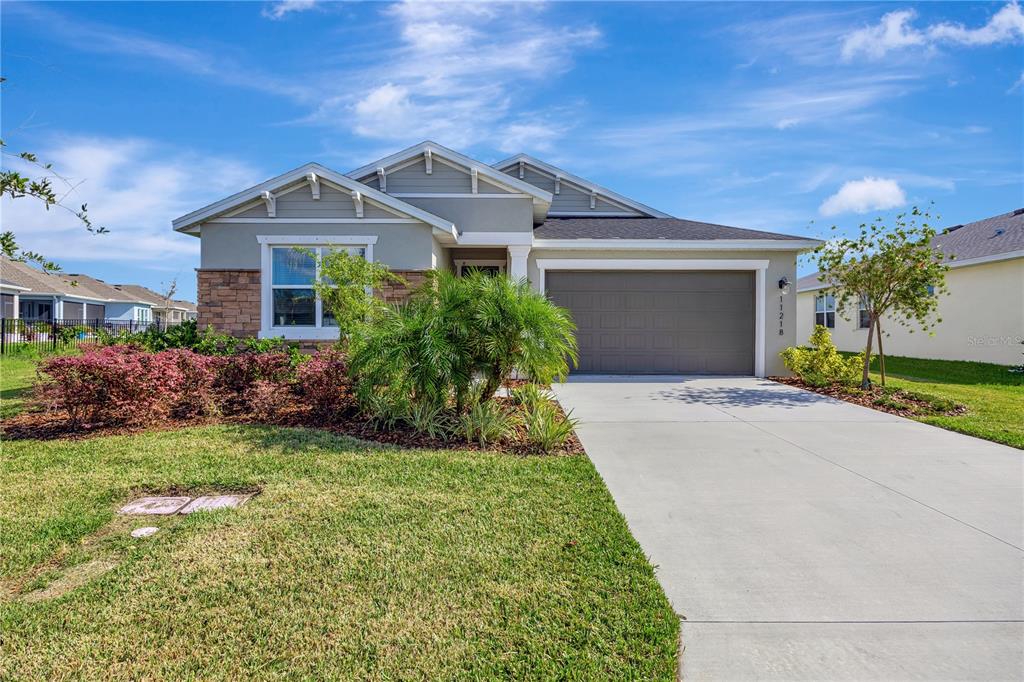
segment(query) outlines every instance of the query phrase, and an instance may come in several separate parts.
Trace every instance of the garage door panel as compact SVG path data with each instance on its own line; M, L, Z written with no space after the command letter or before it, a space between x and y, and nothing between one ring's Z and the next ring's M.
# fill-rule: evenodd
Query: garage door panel
M705 272L587 271L587 272L547 272L548 295L555 303L570 310L578 327L580 362L577 371L596 373L696 373L751 374L753 370L754 322L754 273L725 271Z

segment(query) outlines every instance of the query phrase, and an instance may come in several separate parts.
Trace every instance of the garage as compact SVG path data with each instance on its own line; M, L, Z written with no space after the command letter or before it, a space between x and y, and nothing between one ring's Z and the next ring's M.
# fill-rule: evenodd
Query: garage
M576 322L580 357L577 372L616 374L709 374L752 375L754 370L755 324L754 273L750 271L592 271L547 271L545 281L547 294L557 305L567 308Z

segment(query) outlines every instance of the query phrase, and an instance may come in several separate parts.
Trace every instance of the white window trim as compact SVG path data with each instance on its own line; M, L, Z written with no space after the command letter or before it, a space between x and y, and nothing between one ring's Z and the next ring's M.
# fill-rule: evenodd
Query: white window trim
M571 271L576 270L647 270L670 271L711 270L728 270L753 271L755 275L755 332L754 355L754 375L761 378L765 376L766 271L769 265L769 260L699 259L545 259L537 259L536 264L539 271L537 286L539 291L546 293L545 277L547 270Z
M820 312L825 315L825 322L824 326L829 329L835 329L835 321L837 316L835 296L825 293L815 294L814 301L814 322L817 326L817 314ZM833 326L830 328L827 324L827 313L833 313ZM823 299L823 307L822 311L818 311L817 306L817 299ZM832 309L828 309L828 299L832 297Z
M257 239L261 249L261 265L260 269L261 297L259 338L283 337L287 340L336 340L339 334L337 327L282 327L272 325L273 315L272 254L272 248L286 246L301 248L332 246L364 247L366 260L373 261L373 247L379 237L372 235L359 236L347 235L328 236L318 235L299 236L295 235L258 235ZM315 319L322 320L322 301L317 297ZM310 288L296 285L292 288Z
M465 268L470 268L478 266L499 267L501 273L507 272L507 260L489 259L457 259L454 261L456 268L456 274L461 277Z

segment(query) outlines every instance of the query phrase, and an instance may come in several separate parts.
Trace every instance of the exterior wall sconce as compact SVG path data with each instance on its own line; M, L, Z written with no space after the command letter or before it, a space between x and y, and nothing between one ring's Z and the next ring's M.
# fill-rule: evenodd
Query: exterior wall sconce
M791 286L791 281L785 276L778 280L778 287L782 295L788 294Z

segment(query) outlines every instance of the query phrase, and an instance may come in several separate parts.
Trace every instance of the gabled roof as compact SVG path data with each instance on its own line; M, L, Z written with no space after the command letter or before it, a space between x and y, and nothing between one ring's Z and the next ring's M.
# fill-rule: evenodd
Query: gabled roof
M947 264L951 267L958 267L978 264L988 262L1024 258L1024 208L1023 208L973 222L948 228L933 239L933 245L945 255ZM826 288L828 284L818 281L819 272L797 279L797 292Z
M629 207L649 217L662 218L671 218L672 216L578 176L524 153L520 153L497 163L492 166L502 172L522 162L553 177L558 176L565 182L593 192L614 202Z
M175 230L194 233L198 224L259 198L264 191L271 192L302 180L310 173L315 173L318 178L346 190L357 191L368 199L432 226L440 235L455 239L457 232L453 223L401 200L390 196L340 173L314 162L306 164L173 220L172 225Z
M350 172L346 175L354 179L362 179L376 172L378 168L388 168L424 155L428 150L434 156L456 164L469 170L475 168L479 174L488 181L516 192L530 195L536 201L549 206L552 201L552 194L526 182L510 176L489 165L443 146L435 142L428 140L373 162Z

